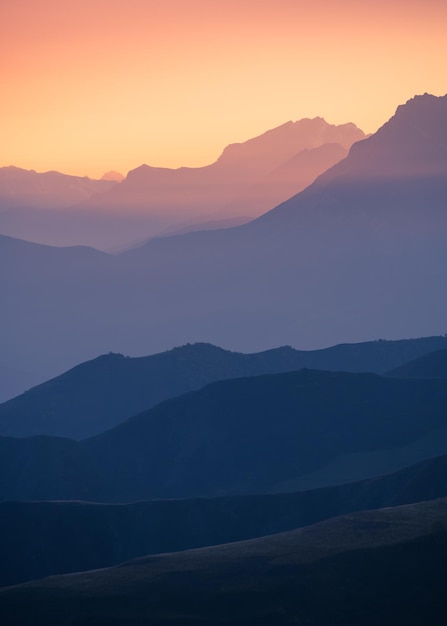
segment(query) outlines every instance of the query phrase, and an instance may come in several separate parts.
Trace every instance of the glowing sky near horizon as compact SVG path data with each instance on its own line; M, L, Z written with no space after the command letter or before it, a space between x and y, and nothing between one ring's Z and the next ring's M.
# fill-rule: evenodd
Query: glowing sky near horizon
M366 132L373 132L391 116L399 104L424 91L440 96L447 92L447 1L439 0L277 0L0 0L0 61L2 96L0 100L0 166L11 165L42 171L56 169L66 173L98 177L111 168L125 173L143 163L171 167L204 165L215 160L226 144L245 140L289 120L320 116L332 123L354 122Z

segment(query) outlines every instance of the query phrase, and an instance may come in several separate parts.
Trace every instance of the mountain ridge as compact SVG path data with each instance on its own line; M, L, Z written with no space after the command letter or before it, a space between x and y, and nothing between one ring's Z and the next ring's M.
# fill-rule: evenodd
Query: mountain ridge
M361 623L368 626L379 623L388 626L403 622L411 626L423 623L438 624L447 607L444 582L447 574L446 499L436 501L347 515L290 532L233 544L138 559L113 568L50 578L0 590L0 616L12 626L39 625L77 626L86 622L100 626L107 624L151 623L155 626L170 624L186 626L195 623L244 625L249 624L288 626L300 621L315 626L323 626L334 621L334 617L347 626Z
M292 493L207 498L159 500L129 504L103 504L80 502L0 502L0 548L3 558L0 568L0 586L7 586L50 575L108 567L130 559L151 554L171 552L245 540L291 530L344 514L420 502L447 496L447 455L401 470L396 473L345 485Z
M375 375L305 370L213 382L202 389L169 399L105 432L79 442L68 439L40 436L19 439L0 437L0 500L80 499L107 502L129 502L148 499L267 493L300 489L342 483L383 474L447 452L447 385L445 380L401 379ZM314 474L319 472L321 476L317 483ZM80 412L79 423L86 418Z
M409 378L441 378L439 379L447 378L447 350L438 350L423 355L388 372L388 376L393 376Z
M217 222L240 223L260 214L306 186L319 174L345 156L353 141L363 139L365 134L352 124L337 126L326 123L321 117L315 120L303 120L270 131L224 150L222 159L203 167L182 167L174 169L143 164L129 171L125 178L113 171L105 174L100 181L70 177L57 173L38 174L41 187L44 180L67 180L66 198L60 193L52 199L50 187L40 198L36 190L24 179L18 189L4 190L9 199L2 210L2 172L0 168L0 231L13 236L52 245L90 245L104 250L113 251L133 246L137 242L174 231L190 230ZM283 171L281 178L269 175L270 170L274 170L301 150L303 153L299 161L290 163ZM328 145L325 140L337 143L337 149L321 150L302 150L305 148ZM28 201L20 201L21 194L25 193L26 183ZM78 186L84 190L76 195L71 188ZM93 188L89 193L85 188L88 184ZM255 141L255 148L250 148L250 141Z
M30 436L40 434L84 438L108 429L130 417L164 400L201 387L215 380L291 371L303 368L342 371L368 371L382 373L413 358L447 345L447 337L433 337L411 340L341 345L315 351L300 351L286 346L258 353L248 354L233 352L205 343L181 346L165 352L144 357L127 357L117 354L102 355L79 365L53 379L49 380L0 406L0 434L4 436ZM83 414L86 430L78 431L78 417Z
M14 166L0 167L0 213L15 208L24 208L47 209L68 207L94 194L113 188L115 181L97 180L87 177L73 176L56 171L36 172L36 170L29 170Z

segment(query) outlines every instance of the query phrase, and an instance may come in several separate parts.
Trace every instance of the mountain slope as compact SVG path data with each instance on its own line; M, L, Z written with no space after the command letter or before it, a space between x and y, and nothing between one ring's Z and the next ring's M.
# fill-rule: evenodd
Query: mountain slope
M88 325L97 323L96 315L109 302L107 286L113 282L115 268L114 257L87 247L58 248L24 241L0 235L0 281L2 297L2 306L0 310L3 365L18 370L33 370L43 379L55 371L61 371L68 358L71 365L82 360L86 347L82 336L90 336ZM102 291L97 290L100 283L103 287ZM63 311L68 304L69 310Z
M108 567L129 559L150 554L170 552L243 540L284 531L312 524L337 515L368 509L374 509L429 500L447 496L447 455L399 471L394 474L340 486L296 493L199 499L161 500L124 505L96 504L81 502L0 502L0 586L11 585L50 575Z
M4 402L15 397L38 384L42 382L42 377L36 374L29 372L22 371L2 365L0 365L0 402Z
M388 626L403 623L411 625L441 624L446 610L445 582L447 571L446 500L437 501L344 516L302 529L249 541L204 549L144 558L112 568L68 576L54 577L0 591L0 615L7 624L34 626L55 624L59 626L83 624L198 624L276 624L280 626L301 623L317 626L338 623L348 625L361 623L367 626L379 623Z
M433 379L438 378L447 378L447 350L444 349L429 353L402 365L388 372L388 375L397 377L408 378L429 378Z
M447 452L447 383L442 380L412 380L382 377L371 374L353 374L303 370L296 372L215 382L204 388L167 401L98 436L76 443L72 440L43 437L17 439L0 437L0 500L80 499L107 502L128 502L158 498L209 496L287 491L342 483L383 474Z
M109 429L130 417L164 400L201 387L216 380L290 371L305 367L332 370L359 371L384 371L417 355L447 344L445 336L410 340L343 345L317 351L299 351L286 347L255 354L234 353L208 344L187 345L164 353L134 359L117 354L108 354L80 365L52 380L48 381L5 403L0 405L0 436L18 436L51 435L76 438L85 438Z

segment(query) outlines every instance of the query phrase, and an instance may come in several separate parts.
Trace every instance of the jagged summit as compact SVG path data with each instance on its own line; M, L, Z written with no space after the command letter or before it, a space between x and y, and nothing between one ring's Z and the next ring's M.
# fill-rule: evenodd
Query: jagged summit
M447 94L440 96L436 96L426 92L423 94L416 95L397 107L395 116L404 112L413 111L417 111L418 114L433 114L434 108L437 107L441 108L447 106Z
M337 143L346 148L350 147L353 142L361 140L365 137L364 133L352 123L337 125L330 124L321 117L307 118L296 121L289 121L243 143L233 143L226 147L219 158L216 164L228 165L235 161L248 159L252 163L260 164L264 160L266 165L276 160L285 161L303 150L316 148L326 143Z
M423 144L429 140L440 149L439 154L444 154L447 158L447 95L439 97L428 94L424 94L412 98L402 105L398 106L394 115L377 132L374 136L381 139L389 133L399 130L400 135L393 134L389 139L402 139L404 134L415 137L414 146L414 151L421 148L421 143Z
M316 182L316 186L331 183L336 180L338 185L348 178L359 181L366 180L395 180L402 179L409 180L423 178L444 177L447 173L447 96L439 97L427 94L413 98L398 107L394 115L372 135L362 141L353 144L347 157L322 174Z

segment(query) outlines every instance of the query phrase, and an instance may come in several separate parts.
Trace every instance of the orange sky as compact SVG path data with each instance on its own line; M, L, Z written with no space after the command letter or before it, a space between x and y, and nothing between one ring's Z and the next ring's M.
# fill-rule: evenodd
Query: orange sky
M333 123L352 121L368 133L375 130L393 114L396 106L419 92L441 95L447 92L447 0L217 0L0 0L0 166L11 164L39 171L57 169L66 173L98 177L111 168L125 172L143 163L161 166L202 165L212 162L227 143L242 141L289 120L320 116Z

